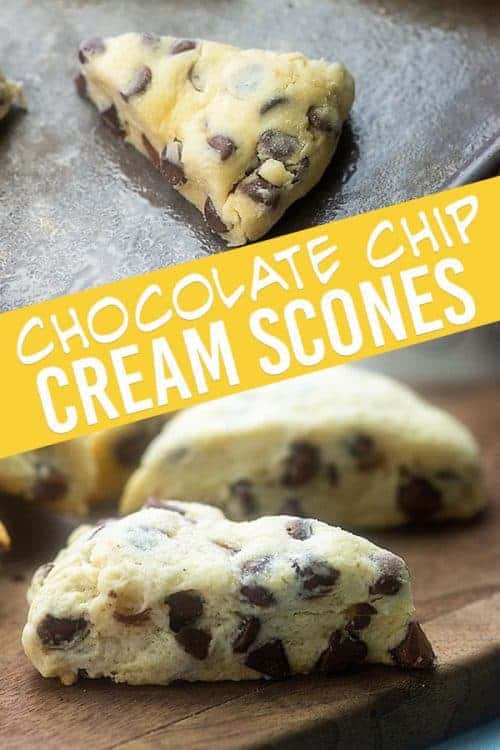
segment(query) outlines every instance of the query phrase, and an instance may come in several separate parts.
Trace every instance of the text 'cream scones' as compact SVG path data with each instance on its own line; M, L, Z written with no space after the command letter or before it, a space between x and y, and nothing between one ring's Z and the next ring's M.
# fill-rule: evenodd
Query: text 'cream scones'
M90 449L96 465L96 474L95 489L90 501L94 504L112 500L118 500L128 478L138 466L144 452L151 441L161 430L170 415L163 415L99 431L89 436Z
M146 451L140 467L127 483L121 505L123 513L139 508L149 497L169 497L211 503L222 508L229 517L238 520L270 514L294 513L349 527L380 527L472 517L484 504L484 492L477 445L469 431L451 416L425 402L410 389L386 377L349 368L334 368L228 397L191 408L173 418Z
M66 442L0 459L0 492L28 501L42 504L53 510L79 515L84 514L88 509L88 503L95 486L95 464L86 438L78 438Z
M255 49L244 50L224 44L149 34L130 33L118 37L89 39L80 46L81 73L77 79L77 89L95 104L107 124L147 157L169 182L201 211L210 227L230 245L240 245L263 236L294 201L302 197L318 182L334 153L342 127L352 105L354 90L353 78L342 65L321 60L311 60L298 53L283 54Z
M203 681L281 678L298 673L332 673L367 662L398 665L404 668L432 668L435 654L415 618L408 570L400 558L359 537L317 521L288 516L266 517L250 522L231 522L212 506L159 501L130 516L98 525L80 527L52 564L36 572L29 594L31 605L22 640L26 654L44 677L57 677L67 685L83 676L136 684L166 684L175 680Z

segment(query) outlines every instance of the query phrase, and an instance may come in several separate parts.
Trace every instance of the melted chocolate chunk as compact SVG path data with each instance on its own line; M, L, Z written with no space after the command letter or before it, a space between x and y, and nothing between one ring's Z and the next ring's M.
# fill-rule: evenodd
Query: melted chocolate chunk
M182 147L179 141L173 141L172 143L167 145L163 150L160 157L160 170L162 174L172 186L176 186L184 184L187 181L181 161L181 149ZM170 151L175 155L175 162L171 155Z
M303 541L311 537L312 533L312 527L311 522L300 519L296 519L289 522L286 528L288 535L295 539Z
M440 490L433 485L430 481L423 477L415 475L409 475L402 478L397 491L396 500L398 506L409 519L416 522L425 522L433 517L442 508L442 498Z
M293 567L297 576L300 580L302 589L301 594L302 598L313 598L322 596L328 594L332 589L339 578L340 572L324 561L320 560L308 560L304 563L294 562Z
M288 102L288 97L284 96L274 96L268 100L261 106L260 110L260 114L263 115L276 107Z
M325 466L326 476L328 481L330 485L334 486L338 485L339 481L339 471L336 465L332 461Z
M276 600L272 592L262 586L254 584L250 584L246 585L242 585L240 590L243 597L252 604L259 607L268 607L275 604Z
M218 214L212 201L210 197L207 197L204 207L204 215L207 223L212 230L219 234L224 234L229 230Z
M255 640L260 629L260 622L258 618L253 616L242 617L235 637L233 641L233 653L245 653Z
M381 553L376 556L375 560L380 570L380 575L369 588L370 595L394 595L398 593L402 585L401 575L403 571L402 561L397 556L389 552L385 553Z
M403 641L395 648L391 651L391 655L397 665L403 668L418 669L432 669L435 665L435 656L432 647L425 634L417 622L411 622L408 627L406 635Z
M146 502L142 507L145 508L155 508L172 511L184 516L186 515L186 511L184 509L169 501L163 501L153 498L149 498Z
M217 135L210 136L207 140L208 145L213 149L219 153L221 161L225 161L233 154L236 149L236 146L234 142L230 137L220 134L215 134Z
M384 461L383 456L377 448L375 442L372 437L364 433L356 433L348 438L345 443L347 451L356 460L357 468L362 471L366 471L380 467Z
M106 125L112 131L115 136L122 137L124 136L125 132L122 125L116 108L113 103L109 108L101 112L101 117L103 121Z
M189 40L180 40L175 42L170 51L172 55L176 55L196 48L197 44L195 41Z
M36 477L32 490L32 499L37 502L49 502L56 501L62 498L68 490L68 481L65 475L61 471L51 464L43 462L39 464L35 467Z
M86 40L81 43L79 48L78 55L79 61L83 64L87 63L93 55L105 53L104 52L106 48L103 39L100 37L94 37Z
M194 624L201 616L203 612L204 600L200 593L195 590L185 590L174 593L167 597L166 602L169 606L170 610L170 627L173 632L177 633L186 626Z
M89 622L83 617L73 619L71 618L60 618L47 614L40 622L37 627L37 634L43 645L49 648L60 649L70 648L87 636L89 629Z
M142 141L143 145L147 152L148 156L150 160L157 169L160 169L160 157L157 151L146 136L142 133Z
M287 165L287 170L293 174L294 178L293 183L299 182L308 170L310 165L310 161L308 157L304 156L297 164L293 164Z
M147 66L142 66L136 73L129 87L124 91L120 92L123 99L127 102L133 97L144 92L149 86L152 80L152 70Z
M299 516L304 517L306 515L300 500L294 497L286 499L280 511L280 514L289 515Z
M279 187L272 184L257 174L255 174L241 182L239 186L241 191L250 197L254 202L259 203L271 208L275 209L279 202L281 192Z
M79 96L83 98L87 98L87 82L85 76L80 72L74 79L76 90Z
M179 632L175 636L177 643L189 654L194 658L198 660L203 660L207 658L212 637L210 632L206 630L189 627L185 627Z
M297 150L299 146L299 142L296 137L278 130L265 130L260 137L257 146L257 153L259 158L263 161L267 159L274 159L285 163Z
M243 576L253 575L257 575L266 570L269 566L271 562L271 556L263 556L265 557L251 559L244 562L241 569Z
M310 126L315 129L324 132L333 132L338 133L337 129L332 120L329 111L324 108L312 106L309 109L307 113L307 118Z
M341 631L335 631L331 636L327 647L320 656L316 664L315 669L326 674L330 674L345 670L361 663L365 660L368 650L366 644L357 638L353 638L349 636L344 636Z
M117 611L113 612L113 617L119 622L126 625L139 626L144 624L150 620L151 609L146 609L140 612L132 613L122 613Z
M372 616L377 613L377 609L368 603L357 603L348 608L345 613L347 618L346 629L351 635L355 635L357 631L365 629L369 626Z
M281 484L292 487L301 485L307 482L316 475L320 467L320 453L319 448L311 443L304 441L296 441L289 446L289 452L284 462L284 469L281 478Z
M274 639L247 653L245 661L245 665L255 670L268 677L275 679L282 679L286 677L290 674L290 668L287 656L282 641L278 639Z
M241 479L232 483L229 488L231 496L237 498L241 503L243 511L246 515L254 514L257 508L255 497L252 488L252 482L247 479Z
M150 441L151 436L147 428L143 425L137 425L133 427L132 431L120 438L113 448L114 455L120 464L127 468L137 467L146 448Z

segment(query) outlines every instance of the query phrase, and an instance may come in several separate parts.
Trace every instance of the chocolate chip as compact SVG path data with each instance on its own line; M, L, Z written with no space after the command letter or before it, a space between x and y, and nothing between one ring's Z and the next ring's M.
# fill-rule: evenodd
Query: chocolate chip
M397 505L410 520L418 522L425 522L434 516L442 507L442 499L440 490L424 477L415 475L410 475L402 479L397 490L396 499Z
M234 142L230 137L220 134L212 135L206 140L209 146L219 153L221 161L227 160L233 153L236 149L236 146Z
M332 461L325 466L325 471L327 479L330 485L336 486L339 482L339 471L336 465Z
M417 622L411 622L408 627L407 632L404 639L396 648L392 649L390 653L397 665L404 668L417 669L432 669L435 665L435 656L432 647L425 634Z
M339 578L340 572L324 561L320 560L309 560L304 563L294 562L293 567L298 577L301 581L302 590L301 595L304 598L312 598L322 596L328 594L332 589Z
M248 616L241 619L236 635L233 641L233 652L238 653L245 653L255 640L260 629L260 622L258 618L253 616Z
M186 652L198 660L203 660L207 658L212 637L210 631L189 627L185 627L175 635L176 640Z
M47 614L40 622L37 627L37 634L43 645L49 648L60 649L70 648L87 636L89 628L89 622L83 617L73 619L71 618L60 618Z
M256 510L256 502L252 487L251 481L247 479L239 479L231 484L229 488L231 496L237 498L241 503L243 511L246 515L252 515Z
M366 471L380 467L384 462L383 456L377 448L375 442L371 436L364 433L355 433L345 441L346 448L350 455L356 460L357 468L362 471Z
M31 495L31 499L37 502L47 502L56 501L62 498L68 490L68 481L65 475L61 471L51 464L44 462L36 465L35 470L36 478L34 482Z
M117 441L113 448L113 452L116 458L121 465L127 468L137 467L146 448L150 441L151 435L146 426L142 425L134 425L131 430Z
M115 136L122 137L124 136L125 132L119 118L118 111L113 103L109 108L101 112L101 117L104 122L110 129Z
M83 98L87 98L87 82L85 76L80 72L74 79L75 86L78 94L80 96Z
M81 43L79 49L78 56L81 63L84 64L94 55L104 53L106 48L103 39L100 37L94 37L86 40Z
M171 630L177 633L186 626L194 624L203 613L204 600L200 593L195 590L186 590L176 592L167 597L166 602L169 606L170 610L170 626Z
M268 677L275 679L282 679L286 677L290 674L290 668L287 656L282 641L278 639L274 639L249 652L245 660L245 665L255 670Z
M149 508L154 508L172 511L184 516L186 515L186 510L173 503L169 501L164 501L153 498L149 498L146 502L142 507L146 509Z
M243 576L247 576L260 574L268 568L271 562L271 556L263 556L265 557L251 559L244 562L241 568Z
M120 92L123 99L127 102L133 97L145 91L152 81L152 70L147 66L142 66L135 74L133 79L128 88L124 91Z
M284 461L284 469L281 478L281 483L286 486L296 486L304 484L314 477L320 467L320 453L319 448L311 443L304 441L296 441L289 446L289 452Z
M285 500L283 506L281 507L280 514L289 515L299 516L304 517L306 515L300 500L292 497Z
M150 620L151 609L146 609L139 612L127 614L125 613L121 613L117 611L113 612L113 617L119 622L126 625L138 626L142 625Z
M375 558L377 565L381 572L379 576L369 588L370 595L394 595L398 593L402 585L401 575L403 571L403 563L397 556L387 551L387 553L379 553Z
M345 613L347 620L345 628L351 635L355 635L357 631L365 629L369 626L372 616L377 613L376 608L365 602L352 605L347 609Z
M288 97L284 96L275 96L264 102L260 109L260 114L263 115L272 109L282 104L288 103Z
M204 207L204 215L207 223L212 230L219 234L224 234L229 230L218 214L212 201L210 197L207 197Z
M300 181L309 169L310 163L309 157L305 156L299 162L295 164L291 164L287 165L287 170L293 174L294 178L293 182L296 183Z
M149 46L154 46L158 45L161 40L159 36L152 32L143 32L141 35L143 43Z
M337 132L337 129L332 120L330 112L327 108L313 106L308 109L307 118L310 126L315 129L325 132Z
M312 527L310 522L300 519L295 519L287 524L286 530L290 537L294 538L294 539L303 541L311 537L312 533Z
M160 169L160 157L157 151L146 136L142 133L142 142L150 160L157 169Z
M263 132L260 137L257 146L257 152L259 159L264 160L269 159L273 159L284 162L292 156L297 150L299 146L299 142L296 137L278 130L274 130L270 129Z
M252 604L259 607L268 607L275 604L276 600L272 592L262 586L254 584L249 585L243 585L240 590L243 597Z
M254 174L241 182L239 186L240 190L255 202L262 204L273 209L277 207L281 193L280 188L272 184L258 175Z
M330 674L344 670L352 666L362 663L366 658L368 651L366 644L357 638L353 638L349 636L344 636L341 631L335 631L330 637L328 646L321 654L316 664L315 669L326 674Z
M197 45L196 41L188 40L180 40L175 42L170 51L172 55L180 54L180 53L194 49Z
M181 161L182 144L179 141L175 140L168 144L162 151L160 159L160 171L170 184L174 186L182 185L187 181Z

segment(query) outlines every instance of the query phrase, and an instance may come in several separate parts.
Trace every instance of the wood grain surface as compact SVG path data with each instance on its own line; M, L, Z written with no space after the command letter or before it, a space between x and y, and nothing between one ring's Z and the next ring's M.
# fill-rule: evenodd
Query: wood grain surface
M333 678L305 677L278 683L179 684L168 687L120 687L105 681L84 681L67 689L40 677L26 660L20 645L20 634L26 614L25 594L30 575L37 562L49 559L64 538L71 523L34 510L4 505L0 514L10 525L14 538L14 551L4 561L0 595L0 747L7 749L56 748L90 748L96 750L156 748L199 749L265 748L355 750L420 747L459 731L473 723L500 714L500 389L490 384L430 391L431 399L453 412L471 427L482 445L491 501L488 511L473 523L433 529L374 534L370 537L405 557L413 571L418 612L438 655L439 667L435 674L406 673L390 668L367 667L357 673Z

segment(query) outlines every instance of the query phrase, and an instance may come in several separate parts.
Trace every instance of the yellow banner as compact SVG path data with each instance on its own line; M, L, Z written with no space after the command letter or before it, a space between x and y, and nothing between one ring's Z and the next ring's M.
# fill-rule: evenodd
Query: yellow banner
M0 456L5 456L179 408L315 370L366 357L500 320L500 255L499 240L500 178L493 179L376 211L64 297L0 315L2 366Z

